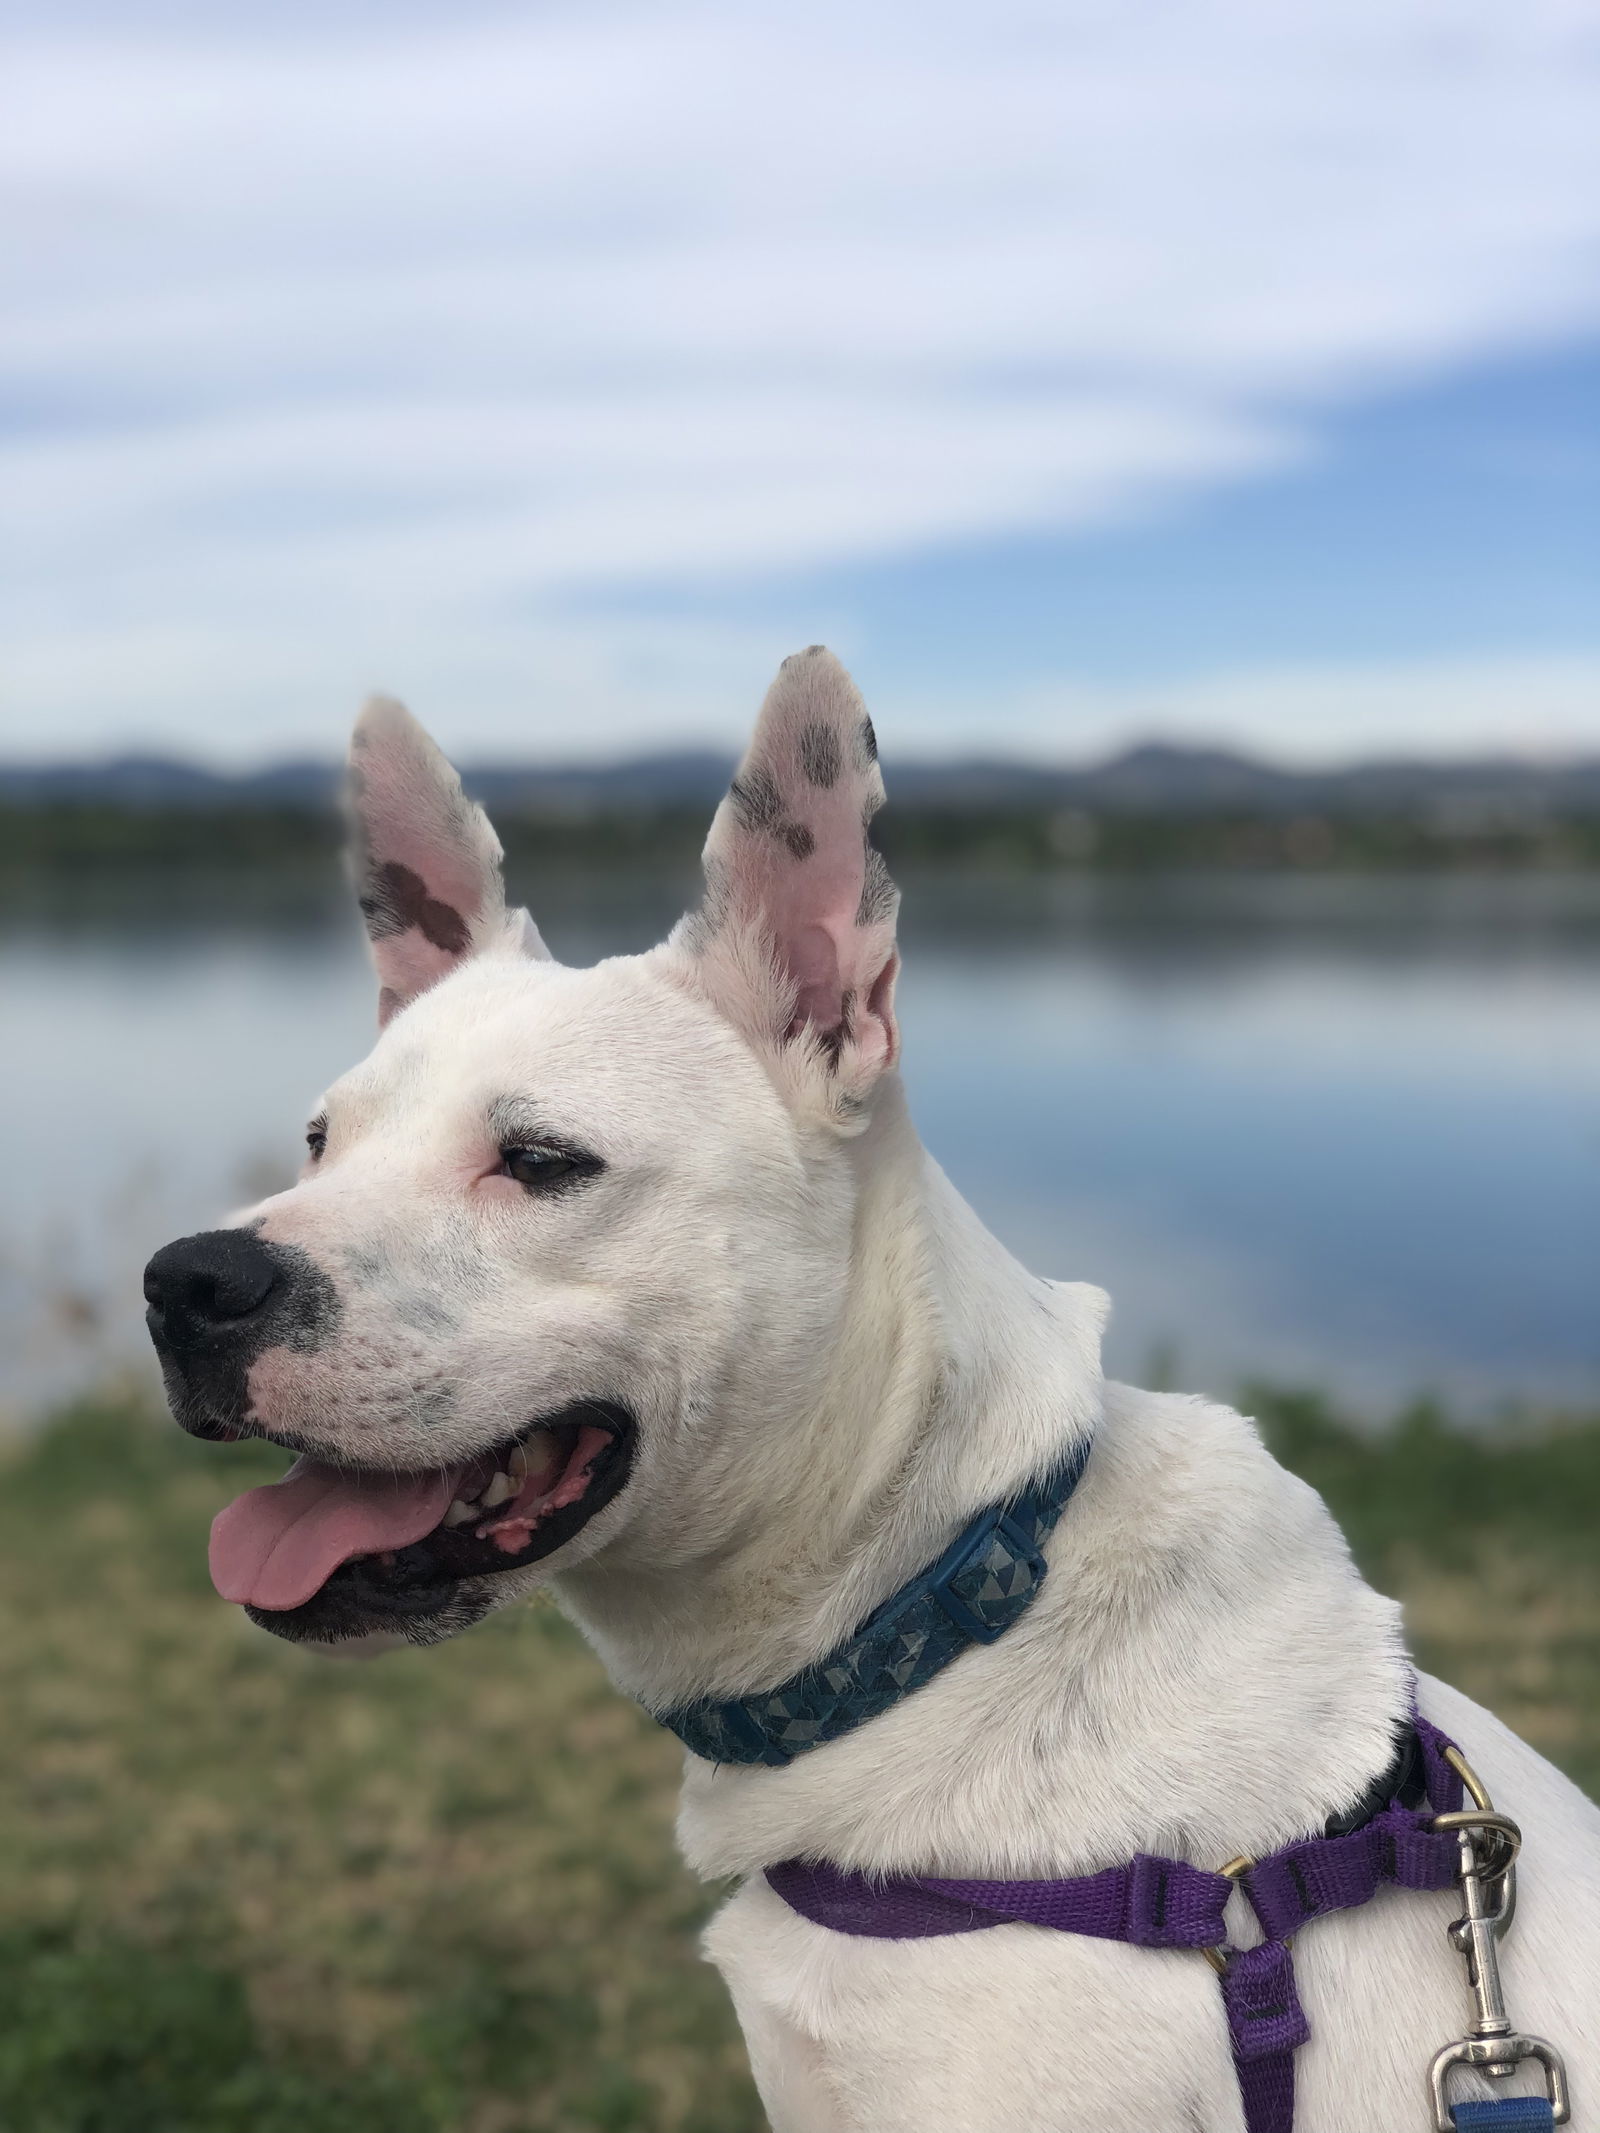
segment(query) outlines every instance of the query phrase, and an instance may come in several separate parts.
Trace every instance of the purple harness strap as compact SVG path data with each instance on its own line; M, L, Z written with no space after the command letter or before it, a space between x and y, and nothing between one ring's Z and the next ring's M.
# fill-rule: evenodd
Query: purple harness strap
M1297 1993L1288 1939L1296 1929L1328 1913L1365 1904L1384 1886L1433 1891L1455 1885L1460 1855L1456 1836L1430 1828L1433 1815L1460 1809L1463 1790L1460 1777L1443 1758L1447 1737L1417 1716L1428 1806L1411 1809L1391 1800L1371 1820L1346 1834L1300 1840L1242 1869L1236 1878L1260 1920L1265 1939L1254 1949L1227 1951L1221 1978L1222 1996L1248 2133L1291 2133L1294 2117L1294 2052L1310 2033ZM1016 1922L1154 1948L1223 1949L1224 1909L1236 1881L1180 1861L1140 1854L1127 1865L1072 1879L1009 1882L913 1876L876 1877L795 1859L767 1868L767 1881L790 1907L815 1923L855 1936L898 1940L964 1933Z
M767 1880L792 1908L821 1925L862 1937L906 1939L970 1932L1006 1923L1027 1923L1070 1933L1155 1947L1206 1948L1224 1939L1223 1911L1234 1884L1226 1877L1158 1856L1137 1855L1129 1865L1074 1879L1014 1882L909 1877L873 1878L826 1864L792 1860L767 1868Z

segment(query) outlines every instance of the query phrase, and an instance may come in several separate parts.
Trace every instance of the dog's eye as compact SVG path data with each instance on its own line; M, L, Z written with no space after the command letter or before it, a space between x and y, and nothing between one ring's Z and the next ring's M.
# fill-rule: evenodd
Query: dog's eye
M501 1150L502 1173L531 1191L537 1192L572 1183L595 1174L604 1167L598 1159L581 1152L551 1144L530 1144Z
M306 1144L313 1162L319 1160L325 1152L328 1135L328 1127L326 1118L320 1117L308 1124L305 1136Z

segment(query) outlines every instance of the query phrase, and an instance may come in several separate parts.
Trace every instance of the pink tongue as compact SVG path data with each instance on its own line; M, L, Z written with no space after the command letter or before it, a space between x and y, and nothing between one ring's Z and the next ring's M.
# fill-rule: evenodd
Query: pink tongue
M273 1611L293 1609L310 1598L341 1564L354 1557L407 1546L433 1530L442 1521L465 1467L421 1476L366 1476L301 1458L281 1482L249 1490L218 1514L211 1529L209 1560L213 1584L224 1599Z

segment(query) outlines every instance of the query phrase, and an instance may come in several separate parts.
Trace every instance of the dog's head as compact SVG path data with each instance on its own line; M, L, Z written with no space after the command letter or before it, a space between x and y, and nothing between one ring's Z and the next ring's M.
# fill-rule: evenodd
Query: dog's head
M243 1495L217 1519L211 1559L219 1590L281 1636L333 1643L385 1632L432 1643L559 1570L615 1548L663 1566L728 1545L750 1500L752 1436L781 1461L785 1427L806 1410L840 1324L858 1185L852 1146L894 1061L895 891L867 832L883 793L871 724L846 673L816 647L785 662L706 845L704 900L660 949L577 971L552 961L527 914L506 912L496 835L430 740L399 705L374 703L356 726L350 772L355 869L380 988L378 1043L318 1106L301 1181L222 1228L165 1246L146 1270L149 1321L176 1417L196 1436L265 1436L302 1455L284 1482Z

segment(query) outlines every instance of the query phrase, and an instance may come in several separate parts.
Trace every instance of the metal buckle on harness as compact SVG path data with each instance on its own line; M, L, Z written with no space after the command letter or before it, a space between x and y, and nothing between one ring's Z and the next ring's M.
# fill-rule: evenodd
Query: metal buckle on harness
M1497 1938L1503 1937L1513 1921L1516 1905L1516 1878L1514 1862L1520 1843L1520 1831L1510 1818L1495 1816L1495 1823L1504 1825L1511 1842L1509 1857L1502 1868L1498 1867L1492 1850L1488 1867L1479 1869L1487 1881L1498 1885L1495 1917ZM1483 1815L1494 1816L1493 1806L1486 1789L1460 1750L1452 1743L1446 1743L1442 1751L1444 1758L1460 1777L1477 1810ZM1442 1829L1457 1826L1450 1815L1441 1815L1434 1818L1434 1827Z
M1522 1839L1517 1823L1494 1810L1487 1791L1453 1745L1443 1751L1475 1802L1474 1808L1434 1816L1433 1829L1456 1833L1460 1850L1458 1874L1465 1900L1465 1915L1449 1928L1451 1943L1465 1960L1477 2011L1466 2037L1443 2047L1433 2058L1429 2073L1436 2133L1455 2133L1447 2092L1448 2075L1458 2066L1472 2067L1493 2081L1509 2077L1522 2062L1535 2061L1543 2068L1553 2121L1565 2124L1571 2115L1565 2068L1558 2052L1544 2040L1517 2032L1506 2012L1498 1961L1497 1941L1510 1924L1515 1908L1514 1862Z
M1239 1855L1217 1870L1222 1875L1237 1883L1241 1876L1257 1863L1251 1855ZM1226 1973L1229 1955L1232 1951L1225 1944L1219 1947L1205 1947L1200 1950L1216 1973L1220 1976Z

